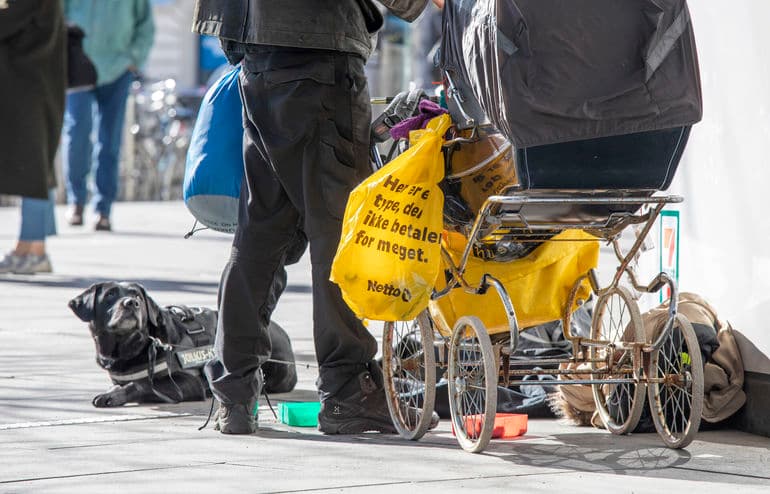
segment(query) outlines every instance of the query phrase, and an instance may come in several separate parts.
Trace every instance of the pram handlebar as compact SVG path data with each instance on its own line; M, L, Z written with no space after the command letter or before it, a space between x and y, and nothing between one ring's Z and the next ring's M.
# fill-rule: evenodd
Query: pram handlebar
M370 97L370 104L375 105L385 105L389 104L394 101L395 97L393 96L380 96L376 97ZM439 97L435 96L430 96L426 98L435 103L439 103L440 101Z

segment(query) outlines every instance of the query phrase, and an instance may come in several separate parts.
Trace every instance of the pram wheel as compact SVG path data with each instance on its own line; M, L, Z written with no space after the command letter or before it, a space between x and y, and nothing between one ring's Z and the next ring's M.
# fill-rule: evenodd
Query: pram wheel
M412 321L385 322L383 340L383 369L388 406L393 423L401 436L406 439L417 440L425 434L430 424L435 402L436 378L436 367L433 340L433 328L427 311L423 311Z
M497 401L498 368L490 338L482 322L475 316L464 316L457 321L452 333L448 363L448 385L450 409L453 429L459 443L464 450L473 453L482 451L490 441L493 430Z
M640 375L641 365L634 357L634 349L629 346L623 348L623 343L640 343L645 341L643 326L638 306L628 290L622 287L613 287L599 297L596 304L591 327L591 339L607 341L606 345L589 347L590 364L592 371L600 371L592 377L608 380L617 379L628 379L635 375ZM597 410L606 428L614 434L625 434L631 432L637 426L643 410L646 385L641 383L612 383L592 384L592 390Z
M651 413L657 431L668 448L683 448L691 442L698 430L701 418L704 392L702 356L695 332L689 320L681 314L677 314L673 326L666 336L660 348L651 353L649 372L650 385L648 391Z

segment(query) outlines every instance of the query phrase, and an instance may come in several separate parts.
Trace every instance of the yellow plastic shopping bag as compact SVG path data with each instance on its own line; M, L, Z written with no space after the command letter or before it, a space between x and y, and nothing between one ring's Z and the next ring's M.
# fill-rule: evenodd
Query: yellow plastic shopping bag
M331 269L331 280L340 286L344 300L359 318L389 321L410 320L426 308L440 268L440 247L442 227L443 194L437 185L444 177L444 165L441 150L443 138L451 123L449 115L442 115L431 120L426 129L410 132L410 147L404 152L355 188L350 195L344 216L341 240Z

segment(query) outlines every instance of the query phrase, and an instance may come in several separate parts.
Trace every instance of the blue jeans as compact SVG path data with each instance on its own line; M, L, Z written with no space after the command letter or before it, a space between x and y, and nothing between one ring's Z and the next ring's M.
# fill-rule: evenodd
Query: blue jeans
M70 93L67 98L62 140L62 150L63 166L67 187L67 203L85 206L88 197L87 178L91 169L95 167L95 181L96 185L95 206L96 212L108 218L118 190L118 171L121 141L129 87L133 77L128 71L114 82L98 86L92 90ZM96 120L96 143L92 146L92 131Z
M48 200L23 197L21 204L21 224L19 240L28 242L37 241L44 241L46 237L56 234L56 226L54 212L54 189L50 189Z

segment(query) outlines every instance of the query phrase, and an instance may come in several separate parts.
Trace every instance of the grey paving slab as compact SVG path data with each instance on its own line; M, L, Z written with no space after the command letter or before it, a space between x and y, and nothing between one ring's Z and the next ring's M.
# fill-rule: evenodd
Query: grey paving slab
M770 439L727 430L701 432L687 451L666 450L654 433L619 437L591 428L577 428L551 420L531 420L528 434L515 440L493 441L483 455L469 455L459 448L446 421L419 442L408 442L394 436L326 437L311 428L292 428L276 422L265 402L260 405L260 433L245 437L225 437L208 428L198 431L208 415L209 401L167 405L134 405L113 409L95 409L90 399L110 386L108 377L94 362L94 348L86 327L67 309L66 302L92 282L113 279L141 281L160 304L215 305L218 277L229 253L230 236L204 231L185 241L183 235L193 224L181 203L122 203L115 206L113 234L69 227L63 221L63 209L57 209L60 234L49 241L55 272L47 276L0 276L0 493L181 492L452 492L467 491L504 492L770 492ZM298 389L288 394L271 396L272 402L315 400L309 263L305 259L289 269L289 285L273 316L291 336L300 365ZM0 208L0 249L9 249L19 227L16 208ZM379 337L380 331L375 324L370 330Z

